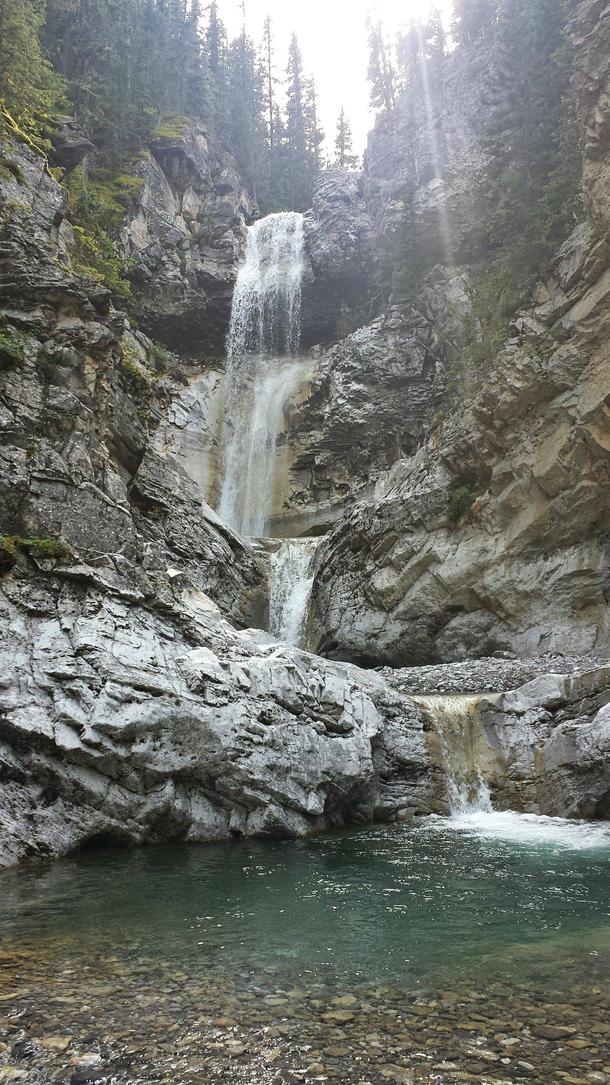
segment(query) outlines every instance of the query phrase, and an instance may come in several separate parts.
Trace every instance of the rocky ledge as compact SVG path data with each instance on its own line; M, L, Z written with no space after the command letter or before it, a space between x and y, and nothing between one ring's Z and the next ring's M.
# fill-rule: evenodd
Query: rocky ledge
M422 712L379 677L347 665L329 663L271 640L265 633L235 631L223 618L214 603L179 574L171 577L151 607L135 604L95 583L94 572L44 561L39 572L19 566L3 579L1 601L3 637L0 647L0 862L7 864L23 858L65 854L95 841L129 845L171 839L196 841L229 839L234 835L296 836L333 826L430 812L434 807L436 771L430 769Z

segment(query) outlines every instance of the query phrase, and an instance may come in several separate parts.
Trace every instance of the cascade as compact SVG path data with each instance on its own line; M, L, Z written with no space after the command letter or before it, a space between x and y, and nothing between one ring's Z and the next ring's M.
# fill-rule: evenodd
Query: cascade
M234 294L229 335L226 385L223 475L218 513L239 534L263 536L272 513L279 484L286 472L285 455L286 407L295 402L307 368L296 356L300 338L301 291L304 265L303 215L284 211L259 220L249 228L245 260L239 272Z
M305 638L307 623L309 598L313 584L313 563L319 540L310 538L283 540L271 558L270 592L269 603L269 631L279 639L294 645L301 645Z
M442 763L446 776L448 801L451 815L459 815L491 812L493 808L489 789L481 773L481 760L479 748L480 731L477 725L478 706L484 695L442 695L418 696L413 698L426 712L434 726L439 745Z

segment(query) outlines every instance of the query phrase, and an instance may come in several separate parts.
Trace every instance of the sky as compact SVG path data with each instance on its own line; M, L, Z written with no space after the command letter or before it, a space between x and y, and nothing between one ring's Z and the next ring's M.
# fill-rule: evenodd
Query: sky
M369 105L369 91L366 77L368 61L366 17L380 18L391 34L413 18L426 16L434 0L245 0L248 33L256 40L260 40L264 18L271 15L275 30L278 76L283 76L290 33L296 32L304 57L305 67L315 78L319 97L322 123L327 137L327 152L332 149L339 110L344 106L353 130L355 151L362 153L374 118ZM242 29L241 0L220 0L219 9L232 37ZM436 0L435 6L441 10L448 25L453 0Z

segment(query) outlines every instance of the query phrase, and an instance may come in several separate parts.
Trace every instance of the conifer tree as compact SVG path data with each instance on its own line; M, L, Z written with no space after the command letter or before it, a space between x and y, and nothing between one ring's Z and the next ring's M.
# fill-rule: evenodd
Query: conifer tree
M306 151L308 158L308 171L312 176L312 186L313 184L313 175L318 172L321 167L321 150L324 139L324 133L319 124L317 94L315 80L313 78L305 80L304 118L305 122Z
M390 52L385 41L381 22L370 22L368 27L369 47L369 59L368 76L370 84L370 95L371 105L378 110L383 110L388 113L394 108L396 101L395 75L392 64Z
M45 0L0 0L0 103L20 125L36 130L44 116L57 105L63 91L62 81L42 54L39 37L45 18Z
M335 162L340 166L347 169L352 169L356 168L358 162L358 158L353 152L353 141L351 125L346 116L344 108L342 106L337 123L337 130L335 142Z
M308 203L309 186L308 181L308 158L307 154L303 65L301 53L295 33L290 42L287 72L287 100L286 123L288 191L291 209L304 210Z
M452 28L453 37L460 44L472 44L489 32L493 25L496 17L497 0L454 0L454 16Z

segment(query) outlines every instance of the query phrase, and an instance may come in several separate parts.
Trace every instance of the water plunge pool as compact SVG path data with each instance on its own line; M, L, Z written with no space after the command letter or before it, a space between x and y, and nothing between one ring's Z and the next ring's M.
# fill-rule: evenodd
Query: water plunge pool
M22 867L0 875L0 1082L4 1067L25 1071L27 1083L115 1081L128 1083L281 1082L316 1079L343 1082L534 1082L610 1081L609 1019L610 931L607 923L610 880L610 827L572 824L555 819L479 814L448 821L433 817L412 828L400 825L354 831L297 842L239 842L232 846L161 847L140 851L95 851L43 866Z

